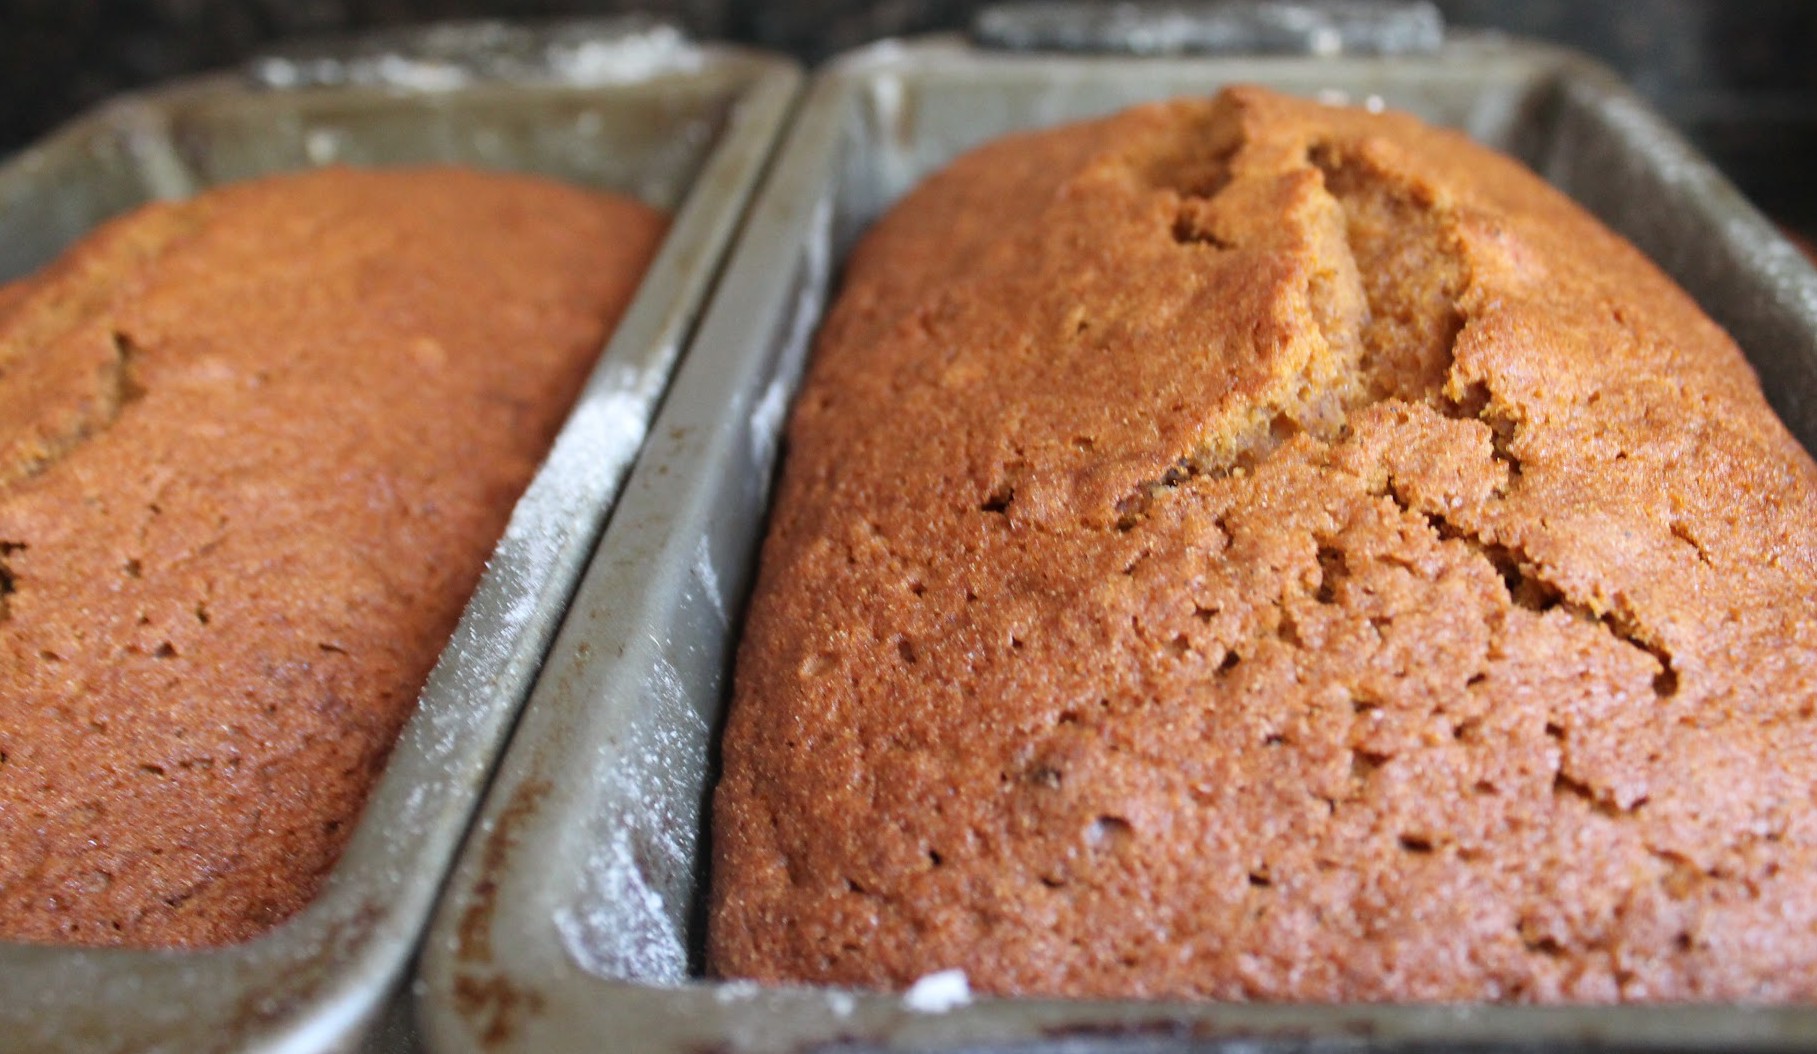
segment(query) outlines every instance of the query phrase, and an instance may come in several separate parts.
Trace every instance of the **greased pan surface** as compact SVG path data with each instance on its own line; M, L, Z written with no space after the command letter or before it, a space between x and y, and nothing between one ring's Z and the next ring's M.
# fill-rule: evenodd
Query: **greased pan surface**
M96 222L152 198L182 195L217 182L332 162L367 164L438 161L541 172L578 183L623 191L676 213L671 232L535 479L520 502L371 799L350 844L316 901L285 925L249 943L213 951L153 952L0 945L0 1048L39 1051L307 1051L351 1048L403 976L460 838L702 306L710 282L801 78L793 63L743 50L695 45L665 25L633 20L524 26L477 24L331 46L261 61L246 76L218 75L112 103L13 158L0 172L0 277L17 276L47 261Z
M1343 1050L1599 1048L1672 1050L1783 1049L1817 1045L1817 1010L1721 1007L1547 1009L1461 1006L1303 1006L946 998L955 992L940 983L905 996L706 982L698 974L714 742L785 408L836 267L859 231L912 183L966 147L1004 133L1239 81L1405 109L1519 155L1656 257L1749 351L1777 408L1807 445L1817 441L1817 276L1726 183L1604 71L1561 50L1466 37L1420 57L1142 60L987 53L949 39L883 44L844 58L818 77L785 143L561 633L424 946L417 1009L437 1051L577 1051L612 1042L654 1051L929 1050Z

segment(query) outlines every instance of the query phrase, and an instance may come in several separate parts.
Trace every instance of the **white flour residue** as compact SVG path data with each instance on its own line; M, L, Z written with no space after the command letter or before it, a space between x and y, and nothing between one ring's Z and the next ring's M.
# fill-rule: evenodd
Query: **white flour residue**
M709 537L703 533L697 546L693 568L694 574L721 623L729 623L729 615L725 599L716 570L713 564Z
M326 165L338 159L345 138L340 132L330 129L316 128L307 132L304 137L304 151L311 164Z
M872 163L876 166L878 182L887 194L886 200L895 198L914 184L919 173L915 160L915 137L909 110L905 105L905 88L901 77L879 75L872 77L868 99L874 127L869 131L875 145ZM821 205L830 204L832 195L821 198Z
M663 73L690 72L700 69L704 60L698 51L688 46L686 39L674 26L657 25L640 32L619 37L602 37L556 42L547 51L547 64L557 79L580 85L600 85L643 81Z
M869 85L872 110L876 117L877 126L885 142L897 143L903 139L904 87L901 77L876 75L872 77Z
M641 699L629 702L637 716L622 745L606 744L599 753L599 802L593 827L594 847L584 861L580 887L572 901L556 911L554 920L566 951L579 967L605 978L676 985L685 979L687 957L684 925L696 876L693 870L701 820L697 778L707 765L708 726L689 702L688 685L658 648Z
M252 64L253 75L268 86L282 88L355 85L374 86L424 93L447 93L487 83L591 86L643 82L665 73L695 72L705 67L705 58L676 27L641 19L615 19L596 22L556 23L546 27L515 25L496 21L408 29L371 38L347 54L303 53L262 57Z
M361 82L376 82L403 89L425 92L449 92L469 86L475 79L469 71L451 63L417 59L396 54L386 54L371 62L370 71L362 70Z
M901 61L910 54L909 49L905 47L901 40L894 38L884 38L850 52L847 57L841 60L841 64L853 67L872 67L893 64Z
M503 544L520 543L539 549L560 533L574 528L566 521L584 506L604 503L612 495L644 440L655 397L645 377L635 369L623 366L607 367L585 392L546 457L544 466L522 499L504 535Z
M659 652L653 659L647 690L655 699L661 722L650 722L658 727L640 729L639 741L655 738L656 743L648 745L636 760L645 765L656 765L659 770L667 770L661 763L666 756L664 752L672 746L669 740L681 734L705 730L705 724L687 703L687 689L676 667Z
M320 56L292 58L274 55L255 59L251 66L254 77L272 88L287 89L326 84L338 84L348 81L346 64L338 57Z
M918 1013L939 1014L969 1004L972 998L967 977L963 970L954 968L922 976L903 996L901 1001L906 1009Z
M422 750L434 759L455 759L525 693L535 668L532 654L540 654L561 615L550 594L563 594L586 560L584 541L591 538L643 440L659 383L636 369L617 367L604 371L575 408L537 474L518 503L454 635L424 689L418 715L408 728L399 748ZM412 810L440 807L442 794L409 801Z
M622 370L607 374L607 383L582 398L557 438L534 482L519 502L494 557L494 564L510 560L518 565L524 588L511 592L498 615L506 631L515 632L543 608L543 591L562 551L580 535L589 535L644 440L652 401L637 389L637 371ZM502 643L505 638L495 631L493 641Z
M653 394L638 389L613 386L599 392L578 405L550 455L550 464L565 472L573 472L607 479L609 488L615 489L618 478L629 465L640 447L646 434L653 403Z
M784 379L779 376L771 380L753 410L750 419L750 438L754 461L760 477L768 477L773 467L787 408L788 393Z
M587 888L582 906L557 909L553 921L567 952L581 967L597 975L640 982L677 983L686 972L685 950L679 927L660 894L648 885L636 861L627 830L619 829L589 857L586 873Z
M822 312L831 272L832 200L825 196L817 204L808 221L801 278L797 288L795 308L779 353L775 376L755 405L750 419L751 445L754 464L761 477L767 478L772 468L786 411L789 383L797 375Z
M297 64L281 57L269 57L254 63L254 73L269 87L282 89L295 87L302 83L301 72Z
M731 980L715 986L714 997L716 1002L723 1005L754 999L762 993L763 989L757 982L746 980Z

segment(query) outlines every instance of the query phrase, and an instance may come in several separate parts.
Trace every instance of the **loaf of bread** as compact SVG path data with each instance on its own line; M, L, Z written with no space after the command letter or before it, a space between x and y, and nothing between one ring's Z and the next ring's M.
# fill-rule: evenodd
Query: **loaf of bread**
M332 170L267 179L145 209L103 227L42 273L0 290L0 940L147 946L215 945L249 937L299 909L329 869L509 515L653 254L666 222L647 206L527 177L430 169L375 172Z
M889 988L953 967L986 993L1239 999L1580 1001L1817 998L1817 468L1770 411L1740 350L1643 256L1515 162L1417 121L1238 89L985 145L929 179L879 222L853 256L801 395L738 663L715 808L709 966L721 975Z

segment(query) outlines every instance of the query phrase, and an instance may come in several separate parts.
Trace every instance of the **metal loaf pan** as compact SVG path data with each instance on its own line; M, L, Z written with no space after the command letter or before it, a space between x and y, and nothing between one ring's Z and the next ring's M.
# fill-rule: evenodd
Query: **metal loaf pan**
M996 135L1240 81L1406 109L1516 153L1654 255L1749 349L1777 406L1808 445L1817 439L1817 275L1716 173L1606 72L1566 52L1518 42L1465 37L1391 60L1340 52L1330 57L1144 58L990 52L949 38L883 43L839 60L817 78L781 152L565 625L425 944L418 990L419 1019L437 1051L579 1051L606 1044L660 1052L821 1050L1064 1051L1522 1049L1762 1049L1817 1045L1817 1010L1720 1007L1542 1009L1480 1006L1319 1006L984 999L932 1013L929 1000L871 993L710 982L699 973L708 837L704 824L742 600L752 573L781 422L832 276L856 235L911 183L965 148Z
M154 952L0 945L0 1048L39 1051L309 1051L351 1048L404 975L457 846L704 301L709 285L801 80L793 63L753 52L691 43L670 27L642 19L529 26L476 22L266 56L241 73L208 77L109 104L0 167L0 277L13 277L44 263L98 221L152 198L183 195L218 182L330 162L365 164L444 162L538 171L582 184L627 192L676 213L673 228L550 453L516 510L373 795L344 856L316 900L287 924L251 942L221 950Z

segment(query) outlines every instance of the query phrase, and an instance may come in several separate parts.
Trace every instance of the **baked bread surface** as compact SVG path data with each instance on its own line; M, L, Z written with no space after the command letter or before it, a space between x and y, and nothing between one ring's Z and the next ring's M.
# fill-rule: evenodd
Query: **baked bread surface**
M1811 460L1772 414L1738 348L1642 255L1513 161L1404 116L1331 107L1244 88L993 142L929 179L881 220L854 254L790 423L788 452L741 649L715 804L709 967L720 975L892 988L952 966L989 993L1312 1000L1788 1000L1817 998L1817 737L1816 478Z
M302 907L339 854L368 792L509 516L654 252L665 221L647 206L527 177L441 169L374 171L334 169L231 186L180 204L154 205L103 227L42 273L0 290L0 939L83 944L214 945L251 936Z

